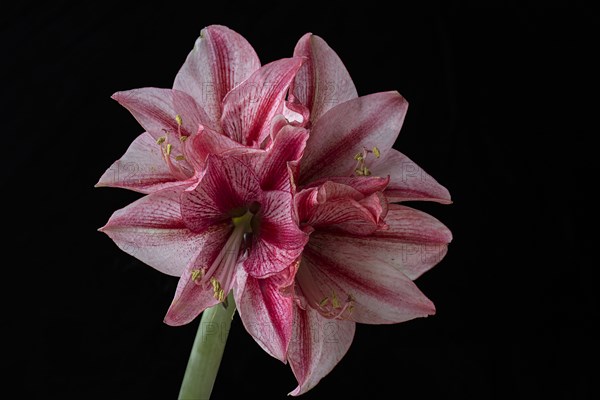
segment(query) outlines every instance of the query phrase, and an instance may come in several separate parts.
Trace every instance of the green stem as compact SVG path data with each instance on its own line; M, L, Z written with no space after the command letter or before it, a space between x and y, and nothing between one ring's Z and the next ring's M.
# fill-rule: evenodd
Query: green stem
M208 400L212 391L226 343L232 319L236 308L232 293L230 293L225 303L218 304L204 311L201 320L193 345L179 394L179 400ZM229 304L225 308L224 304Z

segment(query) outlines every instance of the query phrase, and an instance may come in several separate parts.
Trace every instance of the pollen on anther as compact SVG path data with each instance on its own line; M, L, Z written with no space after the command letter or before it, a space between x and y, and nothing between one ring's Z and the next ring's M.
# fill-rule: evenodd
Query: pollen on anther
M176 121L179 127L180 126L182 125L182 119L181 115L177 114L175 118Z
M160 145L165 142L166 138L165 136L163 136L159 137L156 141L156 143Z
M170 155L172 149L172 145L170 143L166 145L166 154L167 156Z
M326 297L324 298L319 302L319 306L322 307L323 307L328 303L329 299L330 298Z
M333 292L332 295L332 299L331 299L333 307L336 308L336 309L341 307L340 301L339 300L335 292Z
M376 158L379 158L381 154L379 148L375 146L372 151Z
M188 136L186 136L182 135L181 137L180 135L180 140L181 142L185 142L187 140Z
M355 160L359 161L363 161L364 159L364 157L362 153L357 153L354 157Z
M196 270L192 270L191 276L191 280L195 282L196 282L203 277L203 271L200 269L194 269Z
M183 155L178 155L174 158L176 159L174 160L181 161L185 160L185 156Z

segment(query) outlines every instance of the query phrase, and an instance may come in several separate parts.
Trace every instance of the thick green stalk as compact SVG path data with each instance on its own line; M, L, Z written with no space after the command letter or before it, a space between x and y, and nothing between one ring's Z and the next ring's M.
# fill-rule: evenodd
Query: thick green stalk
M201 320L193 345L179 394L179 400L208 400L212 391L226 343L231 323L235 310L235 305L232 293L230 293L226 303L218 304L204 311ZM223 304L229 304L225 308Z

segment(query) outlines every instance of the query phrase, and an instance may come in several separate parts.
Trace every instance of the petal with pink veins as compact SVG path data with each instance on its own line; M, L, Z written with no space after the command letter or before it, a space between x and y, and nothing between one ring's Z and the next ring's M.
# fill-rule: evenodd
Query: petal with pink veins
M187 265L181 277L172 303L163 321L168 325L177 326L189 323L207 308L217 305L220 301L216 296L209 280L202 280L197 276L198 272L208 269L223 251L230 237L232 229L230 224L213 225L201 235L205 238L205 244L201 250ZM234 280L234 266L229 265L228 268L217 268L212 276L217 279L226 297L232 287Z
M335 234L312 234L317 237L311 239L305 248L296 279L309 304L325 316L349 319L359 323L380 324L399 323L419 317L423 317L435 314L435 308L433 304L406 275L388 264L379 262L372 255L373 251L363 246L354 249L351 245L338 246L346 237L336 238Z
M328 201L322 203L305 195L298 197L297 203L298 207L299 220L302 224L318 230L327 230L345 232L351 233L357 235L368 235L374 232L378 228L380 215L371 213L375 206L370 203L376 201L380 201L379 197L373 198L369 197L366 204L361 204L362 200L355 200L349 197L338 198Z
M95 187L116 187L128 189L143 193L152 193L170 187L184 185L187 183L181 181L179 177L175 176L165 161L161 147L149 133L145 132L136 138L129 147L124 155L111 166L102 176Z
M302 250L308 239L308 235L301 230L295 222L292 197L290 193L282 191L265 192L258 212L254 217L256 221L253 227L254 233L252 247L248 257L244 264L246 272L254 278L264 278L282 271L300 256Z
M302 157L307 139L309 135L307 130L302 128L286 125L276 134L273 144L269 148L258 173L261 181L261 186L263 190L279 190L290 191L290 178L288 168L288 163L297 161Z
M257 146L270 134L270 124L275 115L283 113L283 104L287 90L297 71L303 62L302 58L289 58L275 61L262 67L254 73L245 81L230 91L223 100L223 112L221 120L224 133L234 140L244 145Z
M180 276L189 262L200 252L206 243L207 237L203 235L198 235L187 228L182 219L179 204L179 197L183 189L167 189L145 196L124 208L115 212L104 227L100 228L102 232L106 233L122 250L163 273L175 276Z
M189 54L185 62L176 76L173 88L189 94L206 112L219 132L220 130L217 125L220 120L222 111L222 101L226 94L260 68L260 62L252 46L238 33L226 27L217 25L212 25L203 29L200 36L196 41L194 48Z
M452 203L450 193L432 177L407 157L395 149L391 149L384 157L374 160L370 166L371 174L381 176L390 176L390 182L385 192L390 202L407 201L412 200L433 201L445 204Z
M338 184L348 186L359 192L364 196L367 196L376 192L385 190L389 183L389 177L369 176L363 176L341 177L326 177L318 179L303 187L306 189L320 186L329 181Z
M178 90L153 88L141 88L114 93L112 98L128 109L144 129L156 139L163 137L171 144L174 150L180 151L181 144L179 139L180 135L187 136L198 131L200 125L215 129L204 111L194 100L191 96Z
M305 310L295 306L294 311L294 329L288 352L288 360L299 385L289 394L295 396L303 394L312 388L335 367L347 352L353 340L355 331L355 323L347 320L326 319L310 307Z
M181 197L181 213L186 226L195 232L201 232L212 225L241 216L246 212L246 207L255 201L260 201L262 196L258 179L252 172L251 168L234 157L222 157L211 154L208 158L206 170L201 181L194 190L183 193Z
M205 170L207 157L212 154L217 155L234 154L238 155L248 153L261 153L260 150L246 147L224 135L207 128L199 130L197 133L191 135L185 142L185 150L187 158L189 158L191 163L196 171L201 171Z
M308 58L297 74L290 91L297 100L309 108L311 122L315 123L323 114L336 105L358 97L356 89L348 72L338 55L334 52L324 40L318 36L307 33L299 40L294 51L294 56Z
M292 265L280 273L264 279L257 279L250 276L242 269L238 269L234 291L236 306L246 330L252 335L255 340L267 353L285 363L288 347L292 332L294 302L292 297L282 294L282 289L292 284L296 267Z
M370 150L377 146L381 157L384 157L393 144L401 128L406 112L408 104L398 92L382 92L347 101L331 109L318 120L312 128L311 132L300 167L300 184L306 184L320 178L330 176L353 176L357 162L354 156L366 149ZM367 165L371 159L367 158Z

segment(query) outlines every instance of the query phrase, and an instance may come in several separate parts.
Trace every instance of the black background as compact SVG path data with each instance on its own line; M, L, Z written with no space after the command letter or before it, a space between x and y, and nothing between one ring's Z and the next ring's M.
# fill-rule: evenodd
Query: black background
M433 8L426 12L396 11L374 6L283 4L275 7L199 2L192 8L175 1L156 5L103 1L93 5L54 1L42 6L21 6L3 10L1 20L4 226L10 238L5 244L3 268L7 273L5 308L17 318L5 317L4 328L16 334L16 361L6 362L21 393L39 398L176 399L198 321L177 329L161 323L176 287L176 279L160 274L122 252L104 235L96 231L114 211L140 196L123 190L92 188L100 176L142 130L128 112L109 98L112 92L146 86L169 87L203 26L223 23L247 37L264 63L290 55L298 38L308 30L323 37L336 50L348 68L361 95L396 89L410 102L409 113L395 147L409 156L451 190L454 205L414 204L449 225L455 237L444 261L417 281L421 289L437 304L437 316L392 326L359 325L353 345L334 371L303 398L501 399L598 399L597 360L591 356L599 338L591 323L598 316L594 224L598 197L589 188L597 185L597 151L589 139L598 133L591 81L597 44L592 39L598 16L585 10L558 8ZM291 370L263 352L235 319L212 397L257 395L263 398L282 398L296 386Z

